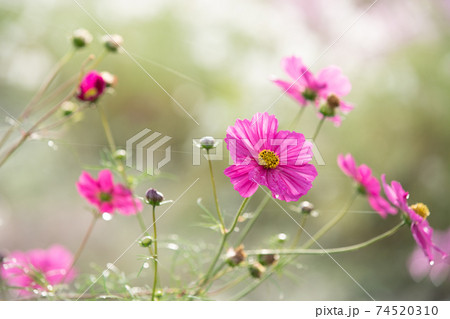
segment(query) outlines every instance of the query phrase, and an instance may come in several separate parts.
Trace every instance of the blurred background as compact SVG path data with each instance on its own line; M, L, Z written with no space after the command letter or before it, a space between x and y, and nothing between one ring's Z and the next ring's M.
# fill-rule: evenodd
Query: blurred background
M220 139L225 137L226 128L238 119L251 118L254 113L266 111L277 116L281 129L286 129L298 111L298 105L269 81L272 75L287 79L280 65L282 57L295 54L302 57L314 72L332 64L340 66L354 86L347 100L356 106L338 129L326 121L316 143L326 165L316 167L319 174L305 200L313 202L320 216L308 221L307 228L311 234L339 211L353 193L353 184L337 167L336 158L339 153L352 153L358 162L368 164L377 176L386 173L388 180L399 180L411 195L409 203L425 202L431 210L430 223L437 231L450 228L450 128L450 0L387 1L265 0L232 1L120 0L114 1L0 0L0 134L8 130L7 118L18 116L54 65L71 47L70 36L76 28L86 28L94 35L94 42L75 56L54 82L61 83L79 70L82 62L91 52L98 55L103 51L99 39L106 33L122 35L128 54L109 54L97 69L118 75L118 84L114 93L102 97L100 103L105 106L117 144L124 149L127 139L146 128L171 137L172 158L158 176L144 179L135 192L142 197L148 187L155 187L174 201L194 182L199 179L158 221L159 235L164 243L160 253L163 286L188 285L198 272L204 272L219 242L219 234L201 226L203 213L195 202L201 197L204 205L215 211L207 164L203 157L200 166L193 166L192 139L208 135ZM75 184L82 170L98 167L101 151L108 146L96 109L86 109L83 120L53 132L46 132L23 145L0 170L0 249L2 253L46 247L58 242L73 251L77 249L91 218L86 202L78 194ZM333 256L376 300L441 300L450 298L450 281L448 277L433 284L428 277L416 282L408 273L407 262L416 245L406 227L394 236L362 250ZM327 256L299 257L284 275L274 276L245 298L253 300L368 300L368 296ZM135 218L116 214L112 220L99 222L77 266L79 272L98 275L106 264L115 260L139 235L140 229ZM398 223L397 215L384 220L371 211L365 198L357 198L347 218L320 240L323 247L335 247L363 242ZM245 243L245 248L267 248L278 232L293 236L299 227L274 203L270 201ZM228 166L228 152L223 145L224 160L213 162L220 201L226 221L230 223L242 200L222 171ZM146 270L136 279L143 262L137 257L146 252L135 244L115 265L130 276L133 285L151 284L151 272ZM318 122L314 109L309 107L296 129L310 138ZM192 119L148 76L146 71L183 106ZM254 210L264 195L260 190L251 200L248 211ZM230 299L240 288L213 296L219 299ZM173 259L179 253L186 261L171 268ZM151 212L147 207L143 215L150 226ZM291 204L282 202L287 211L296 216ZM198 257L194 257L181 250L185 246ZM201 266L188 266L190 257ZM255 280L247 278L243 286ZM130 168L130 174L141 174Z

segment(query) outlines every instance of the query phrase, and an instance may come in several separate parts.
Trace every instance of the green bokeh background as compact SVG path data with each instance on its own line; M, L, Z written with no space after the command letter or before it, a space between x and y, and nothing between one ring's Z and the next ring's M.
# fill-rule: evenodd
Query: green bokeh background
M105 32L122 34L127 54L108 55L98 68L118 75L119 83L114 93L104 96L100 103L105 106L117 144L124 148L127 139L145 128L171 136L172 160L162 168L160 176L141 183L136 192L142 196L148 187L156 187L169 199L176 200L195 180L199 179L158 222L160 237L170 242L189 242L203 249L204 269L219 241L218 233L199 227L201 211L195 203L199 196L212 211L214 206L206 162L199 166L192 165L192 139L208 135L221 139L237 118L250 118L254 113L266 111L276 115L285 130L298 110L297 104L270 82L270 75L286 77L279 64L283 56L294 54L301 56L314 72L331 64L339 65L354 85L348 100L357 106L338 129L326 122L317 141L317 146L325 162L306 199L314 203L320 215L306 226L310 234L338 212L352 194L352 183L337 169L336 158L339 153L352 153L359 163L369 164L377 176L386 173L388 178L400 181L411 194L410 202L424 201L431 209L430 223L436 230L447 230L450 225L449 197L450 181L450 70L449 1L380 1L368 10L371 1L227 1L105 1L2 1L0 5L0 110L2 118L19 115L53 65L70 47L69 37L74 29L85 27L94 35L94 43L76 55L54 83L59 84L79 70L81 63L89 53L101 54L100 39ZM76 191L75 183L82 170L98 165L100 152L108 145L96 109L87 109L83 121L54 132L44 132L40 139L29 141L0 169L0 249L4 252L45 247L58 242L75 252L90 220L86 204ZM436 288L427 277L419 283L410 278L406 265L415 244L408 229L404 229L393 237L360 251L335 256L336 261L377 300L441 300L450 298L449 279ZM289 268L289 274L274 277L248 296L248 300L365 300L370 299L330 257L300 257L297 265ZM79 272L93 273L92 264L103 266L115 260L138 236L139 228L135 218L115 215L112 221L98 224L78 265ZM367 213L369 207L365 198L359 198L344 221L319 241L325 248L361 242L386 230L397 222L397 216L382 220L378 215ZM270 203L248 238L245 248L265 248L272 237L281 232L293 236L299 227L276 204ZM214 162L215 174L225 218L229 222L242 201L222 171L228 166L228 153L223 146L224 160ZM143 263L136 258L143 250L135 244L115 265L127 273L136 273ZM296 129L311 138L318 121L313 109L308 108ZM176 283L169 275L173 250L161 248L162 283L168 285ZM192 278L185 265L179 265L175 271L186 286ZM198 125L148 76L147 72L197 120ZM151 282L150 272L144 272L133 284L142 285ZM249 212L256 207L263 194L260 190L250 202ZM232 292L217 295L217 299L230 299ZM290 203L280 203L294 216ZM145 219L150 222L151 210L145 209ZM7 130L7 123L2 121L0 132ZM55 143L56 149L48 146L49 139ZM32 120L22 124L29 128Z

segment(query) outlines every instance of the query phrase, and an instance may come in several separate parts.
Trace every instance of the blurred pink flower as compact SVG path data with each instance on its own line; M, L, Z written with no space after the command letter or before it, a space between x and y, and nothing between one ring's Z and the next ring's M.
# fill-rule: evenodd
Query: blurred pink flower
M75 270L70 268L73 261L73 257L71 253L63 247L59 245L52 245L48 250L37 249L26 252L15 251L11 253L4 259L0 272L1 276L9 286L28 288L18 291L19 295L24 296L30 294L30 290L36 289L40 291L48 291L53 288L48 285L53 286L64 282L69 283L75 278L76 274Z
M411 230L413 237L418 245L422 250L431 265L434 264L434 260L433 249L444 257L446 257L446 253L434 244L432 240L433 234L433 230L426 219L426 218L430 213L426 205L420 203L410 206L408 205L407 200L409 196L408 192L405 191L400 183L392 180L391 185L386 184L385 175L384 173L381 178L386 195L391 203L404 212L409 217L411 224Z
M99 172L97 181L88 172L82 172L81 176L76 184L79 193L84 197L92 204L97 207L100 213L113 213L116 208L120 214L127 215L137 214L136 213L142 210L142 204L138 199L134 199L131 191L123 185L114 183L112 173L106 169Z
M391 206L381 195L381 187L379 182L372 174L371 169L367 165L363 164L358 167L354 159L351 154L344 155L340 154L337 159L338 165L344 173L358 183L358 190L368 196L368 201L372 208L380 214L384 219L389 214L396 214L396 209Z
M80 83L77 94L78 99L85 101L93 102L97 100L104 91L106 87L106 83L103 77L97 71L93 70L84 76L84 77Z
M419 281L428 275L435 286L438 286L444 282L448 277L450 273L450 258L440 258L438 252L434 250L433 259L436 263L431 267L428 257L424 255L421 248L417 247L411 255L408 261L408 268L410 273L414 280ZM433 240L447 255L450 254L450 228L447 231L443 232L436 231L433 236Z
M227 168L224 172L230 179L235 189L243 197L249 197L255 193L259 184L268 187L274 198L286 201L296 201L308 192L312 186L312 182L318 174L313 164L307 164L312 158L312 145L304 139L303 134L287 131L277 131L278 121L274 116L267 113L256 113L251 120L236 120L235 125L228 127L225 141L235 164Z
M324 115L338 127L341 123L341 116L335 113L337 108L343 113L349 113L354 107L341 99L351 91L351 84L347 77L343 75L341 69L335 66L331 66L323 69L315 76L302 61L300 57L292 56L285 57L282 61L282 66L285 71L294 81L290 82L277 79L273 79L273 82L284 90L288 94L300 103L301 106L306 106L308 101L314 102L319 111L318 115L321 119Z

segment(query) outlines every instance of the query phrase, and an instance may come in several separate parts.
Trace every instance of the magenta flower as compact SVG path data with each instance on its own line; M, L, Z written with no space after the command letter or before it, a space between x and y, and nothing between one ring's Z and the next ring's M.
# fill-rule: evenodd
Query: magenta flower
M324 116L338 126L340 125L342 120L340 115L336 113L336 108L345 114L352 110L354 107L341 99L351 91L351 84L346 76L343 75L341 69L335 66L332 66L322 69L316 77L307 67L302 61L300 57L292 56L282 59L282 66L286 73L291 77L293 81L285 81L274 78L273 82L284 90L292 97L299 102L302 107L306 106L308 101L314 102L319 109L318 115L321 119ZM322 102L325 102L322 106Z
M133 198L132 192L123 185L114 183L112 173L106 169L99 172L97 181L88 172L82 172L82 173L76 185L79 193L98 209L100 213L112 213L117 209L120 214L127 215L137 214L136 213L142 210L142 203L137 199Z
M235 189L243 197L249 197L255 193L259 184L268 187L274 198L286 201L296 201L308 192L312 186L312 182L318 174L313 164L307 164L312 158L312 145L304 139L303 134L287 131L277 131L278 121L275 116L264 113L256 113L251 120L236 120L235 125L228 127L225 141L235 164L227 168L224 172L230 179Z
M104 79L97 71L93 70L84 76L79 86L77 94L77 98L83 101L87 101L92 102L96 101L103 93L106 87L106 83Z
M444 257L446 257L446 253L434 244L432 240L433 230L426 219L429 216L430 212L427 206L422 203L418 203L414 205L409 206L407 200L409 196L408 192L405 191L400 183L396 181L392 181L390 186L385 182L385 176L383 173L382 177L382 181L385 192L390 202L405 213L409 218L411 225L411 231L414 239L423 252L427 257L431 265L434 264L434 260L433 249Z
M425 256L421 248L417 247L411 255L408 261L408 268L410 273L414 280L419 281L426 277L428 275L434 285L438 286L444 282L448 277L450 273L450 258L439 258L441 257L438 251L434 251L433 257L435 264L431 267L428 257ZM450 254L450 228L446 232L440 232L436 231L433 236L433 240L447 255Z
M342 154L338 156L338 165L345 174L353 179L358 185L358 190L363 194L367 195L369 204L376 211L384 218L389 214L396 214L396 209L391 206L381 195L381 187L379 181L372 174L371 169L367 165L363 164L358 167L354 159L351 154L343 155Z
M9 254L4 260L0 272L1 276L8 285L18 287L27 288L18 291L18 295L25 296L30 294L30 290L36 289L41 292L52 290L52 286L62 283L69 283L75 278L76 274L75 270L71 268L73 257L71 253L63 247L59 245L52 245L48 250L38 249L32 250L28 252L24 252L16 251Z

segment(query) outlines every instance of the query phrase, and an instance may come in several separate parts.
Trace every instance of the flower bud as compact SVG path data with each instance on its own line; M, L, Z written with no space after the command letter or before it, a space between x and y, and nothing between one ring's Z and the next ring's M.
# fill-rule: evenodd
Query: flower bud
M160 204L164 199L164 198L163 194L159 192L155 189L153 188L151 188L147 190L146 195L145 194L148 204L149 204L153 206L159 206Z
M82 48L86 46L91 43L93 38L91 34L87 30L83 29L78 29L73 32L72 37L72 42L76 49L81 48Z
M306 100L311 101L315 101L315 100L317 97L317 92L313 90L309 89L305 89L302 93L302 95Z
M281 233L277 235L276 239L279 244L284 244L287 240L287 235L285 233Z
M118 81L116 76L106 71L102 72L100 74L104 80L106 85L106 87L112 87L112 88L116 86Z
M77 111L78 107L79 106L75 103L70 101L66 101L61 104L61 108L62 116L67 117L71 116L72 115Z
M327 104L325 104L321 106L319 111L323 116L327 117L331 117L335 116L335 108L334 108Z
M200 143L201 147L207 150L209 150L213 148L215 148L216 145L215 144L216 142L214 138L210 136L206 136L200 139Z
M97 71L93 70L84 76L82 80L79 85L77 96L81 101L86 101L93 102L97 100L103 93L106 87L106 84L103 78Z
M103 36L102 40L106 49L111 52L117 52L122 45L123 43L123 38L119 35L115 34L113 35L107 35Z
M146 236L142 238L139 242L140 246L145 247L149 247L153 242L153 238L150 236Z
M328 104L330 108L334 109L340 106L340 101L338 97L334 94L332 94L328 96L327 100L327 104Z
M314 205L311 203L307 201L302 201L299 206L301 213L306 214L310 214L314 209Z
M254 278L261 278L262 275L265 271L267 269L258 262L252 263L254 264L249 265L249 271L250 275Z
M113 155L114 159L120 161L124 161L126 158L126 151L122 149L119 149L115 151Z
M226 256L227 257L226 262L232 267L234 267L238 265L245 260L247 256L244 250L243 247L245 246L241 245L236 248L237 249L231 248L230 247L227 251Z
M273 254L267 254L263 253L258 255L258 260L261 265L266 266L270 266L277 262L278 258L279 260L279 255Z

